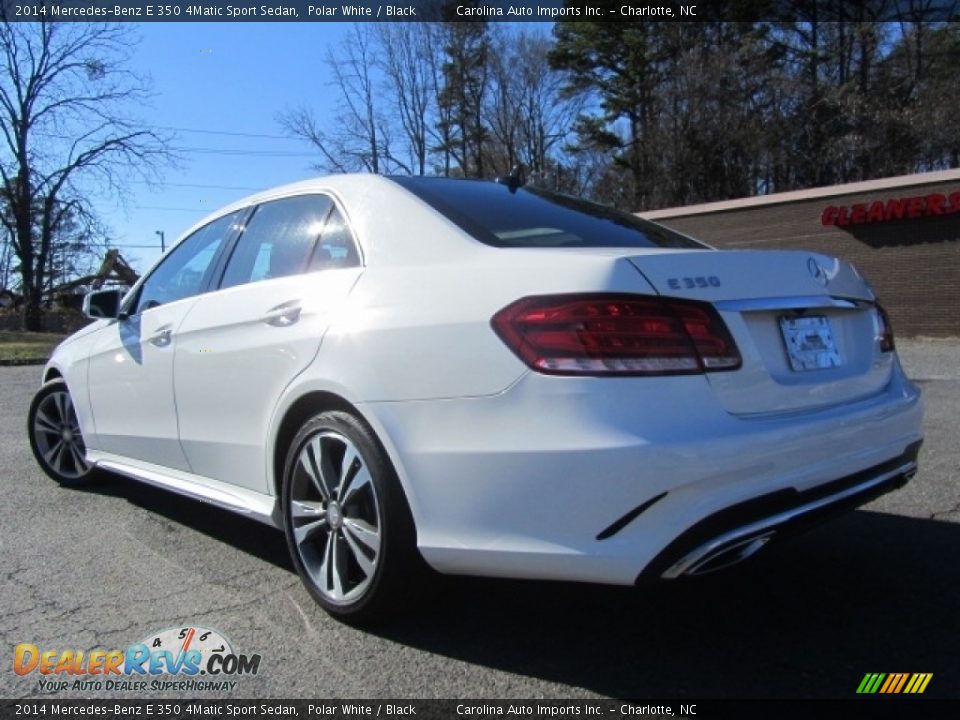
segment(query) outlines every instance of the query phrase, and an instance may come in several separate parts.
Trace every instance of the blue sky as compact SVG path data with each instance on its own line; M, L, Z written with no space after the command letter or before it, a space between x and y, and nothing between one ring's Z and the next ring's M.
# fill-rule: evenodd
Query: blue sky
M175 133L174 145L181 149L182 167L164 172L165 185L158 191L138 182L133 185L125 208L114 198L96 198L96 206L123 255L141 272L159 255L158 230L164 231L168 245L205 214L255 191L317 174L310 167L316 156L307 143L286 137L275 119L278 112L304 103L314 107L321 118L336 105L337 97L323 60L328 46L338 44L352 25L345 23L178 23L144 23L137 30L142 40L131 70L151 76L155 95L151 106L137 111L153 125ZM270 136L250 137L226 133Z

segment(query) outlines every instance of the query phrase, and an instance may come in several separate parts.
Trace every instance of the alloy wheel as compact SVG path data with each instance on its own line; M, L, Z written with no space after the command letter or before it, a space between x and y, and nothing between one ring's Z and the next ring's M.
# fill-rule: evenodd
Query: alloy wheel
M64 388L47 393L38 403L32 421L32 431L37 453L52 472L67 480L77 480L88 474L91 468L85 457L86 450L78 420L69 392Z
M382 514L380 500L366 461L353 442L342 434L332 431L323 431L315 434L303 443L292 472L288 514L294 545L308 576L325 599L336 605L348 604L362 597L373 579L381 554Z

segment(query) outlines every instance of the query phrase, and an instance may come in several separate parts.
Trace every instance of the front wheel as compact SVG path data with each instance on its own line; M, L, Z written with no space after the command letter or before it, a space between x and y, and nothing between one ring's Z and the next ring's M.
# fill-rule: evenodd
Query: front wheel
M79 423L67 385L61 378L43 385L34 397L28 413L28 432L31 448L40 466L46 474L62 485L73 486L86 483L94 477L95 470L85 458L86 450Z
M343 411L324 412L308 420L294 439L287 454L283 479L282 498L287 543L298 573L313 597L335 618L354 623L364 623L381 616L408 596L418 564L414 527L407 502L390 461L370 429L358 418Z

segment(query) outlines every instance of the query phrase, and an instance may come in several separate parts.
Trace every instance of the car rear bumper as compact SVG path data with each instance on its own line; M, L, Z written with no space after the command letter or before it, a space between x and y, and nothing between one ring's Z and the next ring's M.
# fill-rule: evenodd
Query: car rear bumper
M794 534L844 511L851 510L903 486L917 472L917 458L923 440L917 440L901 455L881 464L802 492L788 487L724 509L701 520L682 534L649 563L638 579L674 579L682 576L702 574L734 564L756 553L773 541Z
M680 573L707 567L701 562L716 550L736 550L739 541L746 556L767 543L763 532L783 534L827 513L861 504L905 481L915 470L916 451L921 439L922 404L917 390L897 369L881 394L815 412L764 418L738 418L721 409L703 376L607 379L547 377L529 373L501 395L479 398L365 404L359 406L384 442L400 474L417 524L419 548L427 562L440 572L508 577L568 580L630 585L642 577L662 577L681 562ZM749 527L767 521L771 527Z

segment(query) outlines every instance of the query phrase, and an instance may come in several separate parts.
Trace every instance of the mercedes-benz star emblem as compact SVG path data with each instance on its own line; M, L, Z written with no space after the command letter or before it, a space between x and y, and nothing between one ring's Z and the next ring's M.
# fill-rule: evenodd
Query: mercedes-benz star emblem
M826 272L823 267L819 264L815 258L812 257L808 259L807 266L812 277L822 286L826 286L828 282L828 277Z

